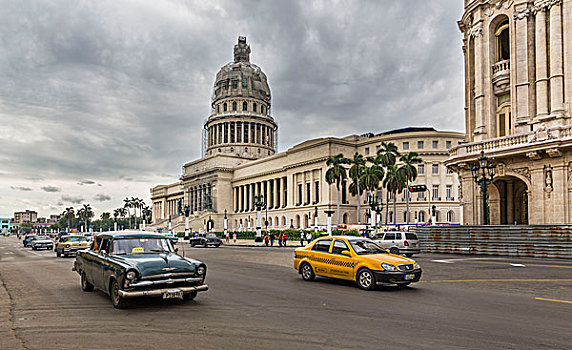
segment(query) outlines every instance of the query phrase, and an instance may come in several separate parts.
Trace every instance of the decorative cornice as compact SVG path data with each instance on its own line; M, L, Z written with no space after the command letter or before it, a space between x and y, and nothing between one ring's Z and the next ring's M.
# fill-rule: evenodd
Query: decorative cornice
M538 0L534 2L533 6L534 11L545 11L550 10L551 7L555 6L560 5L562 0Z
M470 32L470 36L475 38L479 37L483 35L482 23L477 23L471 28Z
M515 21L523 19L531 15L532 11L531 12L530 8L525 8L514 12L514 19Z

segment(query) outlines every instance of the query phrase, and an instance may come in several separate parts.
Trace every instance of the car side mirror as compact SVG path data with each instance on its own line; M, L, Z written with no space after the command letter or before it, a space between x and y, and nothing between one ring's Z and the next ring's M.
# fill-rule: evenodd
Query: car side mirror
M351 257L350 251L348 250L345 250L341 251L341 254L349 257L350 255Z
M100 254L106 256L104 255L108 255L107 254L106 250L102 250L101 249Z

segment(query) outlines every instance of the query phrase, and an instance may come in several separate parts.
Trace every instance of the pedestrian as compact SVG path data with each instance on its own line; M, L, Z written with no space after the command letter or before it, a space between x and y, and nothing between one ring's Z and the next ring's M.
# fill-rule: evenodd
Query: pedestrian
M230 234L227 229L225 232L225 240L227 244L230 242Z
M269 242L269 238L268 234L265 234L264 241L265 241L265 245L268 246Z
M272 248L275 238L275 234L276 233L272 232L270 234L270 245Z
M306 235L306 239L309 245L310 241L311 243L312 237L312 235L309 231Z
M287 234L285 231L282 236L282 243L284 247L286 247L287 239Z
M304 246L304 233L305 232L301 231L300 236L300 245L303 246Z
M282 233L279 233L278 237L278 241L280 248L282 245Z
M233 238L235 244L237 241L237 233L235 232L233 234Z

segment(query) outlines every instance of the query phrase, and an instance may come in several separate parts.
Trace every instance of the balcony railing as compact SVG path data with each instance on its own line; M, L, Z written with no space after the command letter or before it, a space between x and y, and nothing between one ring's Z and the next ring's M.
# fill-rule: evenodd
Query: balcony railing
M501 72L502 71L509 71L510 69L510 60L503 60L505 61L500 61L492 65L492 69L493 75L494 75Z
M506 93L510 91L510 60L505 60L496 63L492 65L492 77L493 91L495 95L498 95Z

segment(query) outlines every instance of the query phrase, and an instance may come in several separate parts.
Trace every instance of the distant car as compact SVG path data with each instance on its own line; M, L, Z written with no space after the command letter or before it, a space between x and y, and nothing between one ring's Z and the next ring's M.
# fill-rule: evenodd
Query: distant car
M191 247L199 246L204 247L213 246L218 247L222 244L222 240L217 237L214 233L210 233L204 234L200 234L196 237L190 237L189 242Z
M191 300L195 298L198 292L208 291L208 287L205 283L207 268L205 264L196 260L178 255L168 239L162 234L143 232L109 232L97 234L95 241L90 249L78 253L72 269L81 276L81 287L84 292L91 292L96 288L110 295L112 303L115 308L122 308L126 306L127 298L160 297L164 299L176 299Z
M408 257L412 257L414 253L415 254L420 254L420 245L418 237L413 233L407 232L391 231L386 232L378 234L374 237L374 241L375 241L382 246L387 249L393 254L403 254Z
M61 237L55 248L57 258L63 256L61 255L67 256L78 253L76 252L87 249L91 246L86 237L78 235L71 236L65 236Z
M25 247L29 247L31 242L35 239L36 235L34 234L27 234L23 240L23 246Z
M45 249L52 250L53 248L53 242L50 238L49 236L37 236L31 241L30 246L31 246L33 250Z
M177 244L178 242L178 238L176 234L172 232L167 232L162 234L167 237L173 245Z
M355 281L360 289L373 290L378 283L393 284L403 287L420 280L422 272L421 267L414 260L389 253L375 242L367 238L343 236L325 236L315 240L305 247L296 248L294 255L294 267L305 281L312 281L317 276L336 278Z

